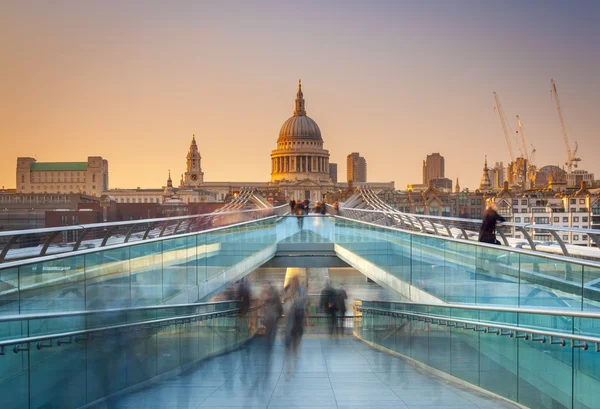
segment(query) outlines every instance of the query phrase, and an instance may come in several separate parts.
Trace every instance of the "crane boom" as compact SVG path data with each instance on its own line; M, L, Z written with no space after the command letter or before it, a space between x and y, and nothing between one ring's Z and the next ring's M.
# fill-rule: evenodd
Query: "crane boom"
M521 121L519 115L516 115L517 122L518 128L518 132L520 133L521 139L522 148L522 152L527 160L528 161L530 161L530 158L526 144L525 138Z
M507 144L512 163L513 162L515 161L514 155L511 143L508 129L502 108L500 103L499 98L496 92L493 92L494 97L496 102L496 106L498 110L500 118Z
M569 173L571 173L572 167L577 167L576 163L582 159L575 157L578 147L577 143L575 141L575 147L573 151L571 151L566 126L564 119L555 82L553 79L551 79L552 89L551 89L555 102L561 128L565 144L567 151L568 158L566 164L568 168Z

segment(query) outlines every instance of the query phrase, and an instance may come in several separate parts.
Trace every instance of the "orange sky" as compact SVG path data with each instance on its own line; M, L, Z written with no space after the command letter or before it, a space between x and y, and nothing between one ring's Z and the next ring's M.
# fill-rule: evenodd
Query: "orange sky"
M446 157L446 177L460 177L461 187L477 187L486 153L490 163L510 160L498 117L494 113L492 92L497 90L513 131L516 127L514 116L519 113L537 153L537 165L564 163L566 154L550 93L550 78L556 79L572 139L580 143L581 167L600 174L596 158L600 157L598 108L600 57L599 7L593 2L582 2L575 8L556 2L487 5L466 1L451 6L441 1L408 3L382 2L376 6L350 2L308 2L300 9L292 2L175 2L29 2L5 1L0 6L0 186L15 187L16 156L34 156L40 161L84 161L88 155L100 155L109 160L111 188L157 187L164 186L169 168L175 176L185 171L185 155L194 132L201 151L206 181L267 181L270 176L270 151L274 149L280 126L292 114L297 80L302 77L307 112L319 125L332 162L339 163L339 180L345 180L345 155L357 150L367 159L369 181L395 181L398 188L421 181L421 162L428 153L439 152Z

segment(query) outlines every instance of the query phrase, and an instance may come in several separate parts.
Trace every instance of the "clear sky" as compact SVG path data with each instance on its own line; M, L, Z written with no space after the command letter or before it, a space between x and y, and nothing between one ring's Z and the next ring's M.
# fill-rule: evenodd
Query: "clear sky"
M582 168L600 174L600 1L363 1L123 1L1 1L0 8L0 186L15 187L16 156L33 156L39 161L82 161L89 155L100 155L109 160L110 187L163 187L170 168L176 181L185 168L185 156L194 132L201 152L206 181L269 181L270 151L275 148L280 126L292 114L298 77L302 79L307 112L319 125L332 162L339 162L339 179L345 180L345 156L355 150L367 158L369 181L395 181L398 188L421 181L421 164L427 153L440 152L446 159L446 177L460 177L461 187L478 187L485 154L490 162L510 160L491 92L497 91L512 129L516 129L515 113L520 115L528 137L537 150L536 165L565 163L566 152L550 91L550 78L556 79L572 142L578 141Z

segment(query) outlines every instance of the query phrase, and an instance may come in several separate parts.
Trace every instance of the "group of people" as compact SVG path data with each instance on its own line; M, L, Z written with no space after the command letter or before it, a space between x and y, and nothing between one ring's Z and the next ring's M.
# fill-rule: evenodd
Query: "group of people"
M289 203L290 210L290 214L301 216L311 214L310 202L309 198L302 201L297 201L292 198ZM316 214L320 214L325 215L327 212L326 203L317 201L312 213Z
M347 310L346 306L347 294L343 288L333 288L328 281L320 296L320 308L328 315L328 320L329 332L331 336L344 335L344 318Z

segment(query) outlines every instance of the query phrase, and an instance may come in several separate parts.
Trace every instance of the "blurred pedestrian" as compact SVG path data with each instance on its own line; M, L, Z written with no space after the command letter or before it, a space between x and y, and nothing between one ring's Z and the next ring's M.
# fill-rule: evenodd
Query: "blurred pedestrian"
M302 229L303 221L303 216L305 213L304 205L302 202L298 202L296 205L295 209L296 216L297 214L298 224L299 228Z
M320 214L322 215L326 215L327 211L327 206L325 202L321 202Z
M290 214L294 214L296 210L296 201L292 198L289 203L290 210Z
M267 389L271 372L271 360L274 343L277 334L278 324L283 312L281 300L278 290L270 283L268 282L263 285L260 299L263 306L263 320L265 328L265 334L263 342L259 343L257 357L258 363L257 367L262 369L262 374L259 370L254 374L255 378L253 387L250 389L254 392L259 393Z
M303 333L305 316L308 300L308 296L306 290L300 283L298 277L294 276L290 280L287 287L285 288L284 307L286 318L285 347L290 356L288 360L288 372L294 367L298 356L298 349Z
M484 216L480 230L479 237L479 242L494 244L501 244L496 238L496 226L498 222L504 222L505 218L498 214L497 210L497 206L495 203L491 203L485 211Z
M334 201L333 206L333 210L334 208L335 215L339 215L339 203L336 199L336 201Z
M237 294L237 298L240 304L239 307L239 314L242 318L246 316L250 309L251 296L249 286L243 281L239 284Z
M283 313L283 309L279 293L275 287L270 283L266 283L263 287L263 292L262 299L264 307L264 315L265 333L267 342L266 343L268 351L271 351L276 336L278 323Z
M335 291L328 280L325 287L322 291L320 297L320 307L327 315L327 323L329 331L330 336L333 336L336 332L336 313L337 311L335 299Z
M303 201L304 211L306 215L309 214L310 206L310 200L307 198Z
M335 291L336 306L338 315L338 331L339 335L344 335L344 327L345 315L347 310L346 306L347 294L343 287L341 287Z

